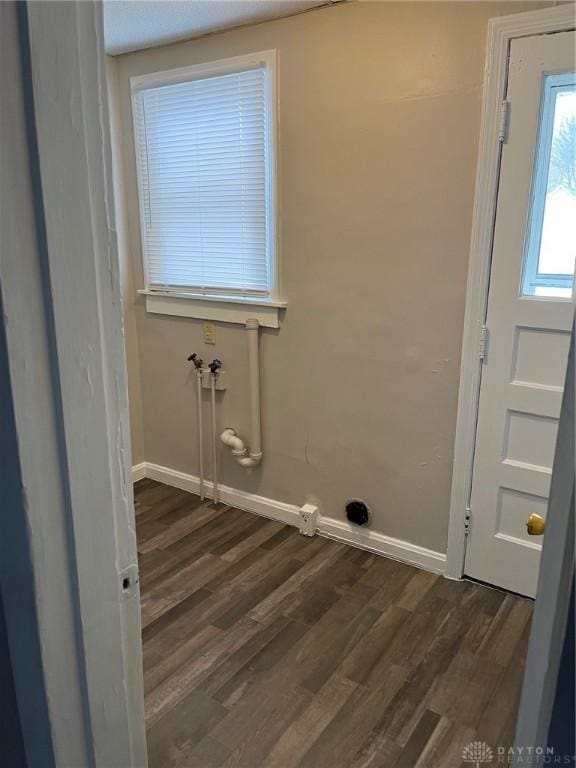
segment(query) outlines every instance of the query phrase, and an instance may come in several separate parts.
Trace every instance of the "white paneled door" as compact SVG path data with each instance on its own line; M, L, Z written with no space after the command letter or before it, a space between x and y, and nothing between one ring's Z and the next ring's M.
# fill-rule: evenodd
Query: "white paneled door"
M508 125L502 154L486 323L486 343L481 384L471 500L471 520L465 559L465 575L529 596L536 593L542 539L528 535L526 523L531 513L546 515L554 450L568 353L573 310L573 278L576 249L576 114L575 35L574 31L515 39L511 44L507 89Z

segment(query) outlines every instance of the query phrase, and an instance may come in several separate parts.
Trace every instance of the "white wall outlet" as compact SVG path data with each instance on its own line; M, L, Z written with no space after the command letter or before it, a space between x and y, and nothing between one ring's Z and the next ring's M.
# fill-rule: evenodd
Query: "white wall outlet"
M203 339L205 344L212 345L216 345L216 334L215 325L214 321L208 320L203 322Z
M309 504L304 504L300 509L300 519L299 530L302 535L309 536L314 536L317 530L318 514L318 509L315 505Z

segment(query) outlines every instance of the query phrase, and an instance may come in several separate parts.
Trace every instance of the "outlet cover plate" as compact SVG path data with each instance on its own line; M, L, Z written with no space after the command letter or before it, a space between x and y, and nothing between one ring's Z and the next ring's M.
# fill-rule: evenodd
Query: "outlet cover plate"
M314 536L317 530L318 516L318 508L314 505L306 503L300 509L300 519L299 530L302 535L309 536Z
M215 322L212 320L205 320L203 323L203 340L205 344L210 345L216 345L216 333Z

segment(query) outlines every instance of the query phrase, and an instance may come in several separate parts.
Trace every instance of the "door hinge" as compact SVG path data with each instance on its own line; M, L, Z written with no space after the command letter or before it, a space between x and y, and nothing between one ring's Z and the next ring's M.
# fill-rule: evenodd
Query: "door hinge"
M469 535L471 528L471 524L472 512L470 507L466 507L465 511L464 526L464 535L467 536Z
M487 326L483 325L481 329L479 344L479 357L481 361L485 361L486 359L488 347L489 332Z
M508 136L508 131L510 111L510 102L504 100L501 102L500 109L499 126L498 135L498 139L500 143L506 143Z

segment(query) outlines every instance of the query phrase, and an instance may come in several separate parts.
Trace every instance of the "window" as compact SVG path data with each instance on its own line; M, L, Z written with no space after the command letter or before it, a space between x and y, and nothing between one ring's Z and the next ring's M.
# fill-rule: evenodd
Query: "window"
M143 255L146 280L146 293L239 301L269 302L277 299L275 176L275 52L266 52L198 66L189 67L131 79Z
M525 296L571 299L572 294L576 253L576 238L574 234L574 224L576 220L576 73L549 75L544 78L543 99L531 214L525 258L522 292Z

